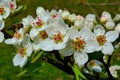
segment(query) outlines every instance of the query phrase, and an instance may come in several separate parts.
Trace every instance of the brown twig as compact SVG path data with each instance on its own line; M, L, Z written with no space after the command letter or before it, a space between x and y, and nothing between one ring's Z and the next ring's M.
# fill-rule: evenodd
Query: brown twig
M86 3L83 5L90 6L111 6L120 5L120 2L116 2L112 3L103 3L99 4L93 3Z

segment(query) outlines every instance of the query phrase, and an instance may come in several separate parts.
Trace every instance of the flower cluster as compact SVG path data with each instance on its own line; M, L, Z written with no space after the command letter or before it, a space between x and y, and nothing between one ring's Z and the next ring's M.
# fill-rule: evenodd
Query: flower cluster
M103 12L101 17L100 20L100 24L99 21L98 23L94 14L88 14L85 18L80 15L70 14L68 11L64 10L65 11L59 10L60 11L53 10L50 12L41 7L38 7L36 10L36 17L34 18L31 16L30 15L25 18L23 18L21 22L23 25L23 27L16 31L13 36L12 38L8 39L5 40L5 43L10 44L22 45L23 46L18 49L18 54L16 55L14 59L13 60L15 66L17 61L17 65L19 63L23 64L22 66L26 65L24 64L16 60L20 58L15 58L19 56L18 55L22 57L25 56L30 56L29 54L33 53L31 52L40 49L44 51L48 51L59 50L60 54L63 56L69 56L74 55L75 62L80 66L83 66L88 60L88 54L92 53L96 51L103 51L101 52L105 55L110 55L113 53L114 49L112 42L114 42L119 36L119 32L116 30L114 30L115 24L112 19L110 14L107 12ZM66 21L72 24L67 24L65 21ZM32 46L31 47L31 48L28 47ZM26 50L29 49L28 51Z
M23 7L21 6L17 7L16 2L16 0L0 0L0 42L2 42L4 39L4 35L1 31L1 29L2 31L5 25L5 22L7 18L10 14L10 13L14 13L14 12L19 10L19 9Z
M21 20L20 24L24 25L23 26L16 30L12 38L5 39L5 43L15 45L17 49L17 53L13 59L13 62L14 66L18 66L22 67L26 64L28 59L32 54L33 53L39 50L45 51L49 52L57 50L61 56L65 57L68 56L73 56L74 62L76 64L80 67L82 67L88 62L89 58L89 54L96 52L100 52L104 55L112 55L112 54L114 50L113 41L114 43L118 37L119 39L120 28L120 24L119 22L116 26L115 20L119 21L120 19L119 15L117 15L113 20L109 12L104 11L102 14L99 20L97 20L95 14L89 14L85 17L78 15L74 14L70 14L70 12L66 10L61 10L57 11L53 9L54 10L48 11L50 10L46 10L42 7L38 7L36 10L36 17L31 17L33 16L29 15ZM5 23L5 19L9 16L11 12L13 13L19 9L19 6L17 9L16 1L8 0L0 1L0 29L1 31L4 27ZM94 60L89 62L87 66L92 70L92 69L97 72L101 72L102 70L100 66L103 63L101 63L96 60ZM0 31L0 42L2 42L4 38L4 34Z

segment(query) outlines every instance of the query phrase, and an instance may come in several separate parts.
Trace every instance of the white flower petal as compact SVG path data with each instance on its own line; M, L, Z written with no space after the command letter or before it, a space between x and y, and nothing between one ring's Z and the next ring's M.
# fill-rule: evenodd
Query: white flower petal
M102 68L99 66L97 65L92 67L94 71L98 72L102 72Z
M35 41L33 44L33 49L36 50L40 49L40 45L41 45L39 41Z
M14 38L10 39L12 38L8 39L6 39L5 42L7 44L15 44L16 43L16 39Z
M21 59L22 58L20 54L18 53L14 56L13 61L13 65L16 66L20 65Z
M4 28L5 24L3 20L0 20L0 30L2 30Z
M4 7L6 12L4 13L3 18L6 19L10 14L10 8L6 7Z
M36 12L37 16L38 16L42 15L45 11L46 10L42 7L38 7L36 10Z
M30 31L30 35L31 39L32 39L39 34L39 30L35 29L37 28L32 28Z
M111 73L113 77L117 78L119 75L118 76L118 71L120 71L120 66L118 65L113 65L109 67L110 73Z
M4 39L4 35L0 30L0 41L1 43Z
M30 56L32 54L33 50L33 48L31 43L29 43L29 44L26 51L28 56Z
M95 14L89 14L87 15L85 20L94 22L95 20L96 22Z
M96 49L99 45L97 41L93 40L88 40L87 42L86 40L85 50L87 53L91 53L95 51L96 51Z
M21 58L20 63L20 67L23 67L27 62L27 56L25 56Z
M103 26L99 25L98 25L94 28L94 32L96 36L103 35L105 34L105 30Z
M112 18L110 13L106 11L105 10L102 14L102 16L106 17L106 19L111 19Z
M79 33L80 38L84 39L85 41L91 39L95 38L94 37L94 34L91 32L89 28L82 28Z
M66 47L66 44L58 43L56 44L54 41L53 45L53 49L56 50L60 50Z
M105 43L103 46L102 53L106 55L111 55L113 53L114 49L113 45L110 43Z
M44 50L45 51L52 51L53 49L53 43L49 38L47 39L46 39L40 42L40 49Z
M107 21L105 25L106 29L110 30L113 29L114 29L115 25L115 24L112 19L111 19L107 20Z
M30 36L29 35L25 35L23 39L22 44L23 46L27 47L30 42Z
M86 53L83 51L79 52L75 52L74 55L75 62L79 65L77 66L84 66L84 64L88 61L88 57L87 53Z
M119 32L117 31L110 31L105 34L107 41L108 42L112 42L116 40L119 36Z
M71 39L75 39L79 37L79 34L77 33L79 33L77 29L75 27L71 27L69 30L69 32L68 32Z
M72 47L72 43L68 42L66 47L64 49L60 50L59 49L59 53L63 56L68 56L72 55L75 51L73 45Z

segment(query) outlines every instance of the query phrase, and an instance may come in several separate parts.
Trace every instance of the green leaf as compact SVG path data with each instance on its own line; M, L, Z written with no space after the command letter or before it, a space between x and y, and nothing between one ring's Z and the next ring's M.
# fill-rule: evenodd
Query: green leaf
M75 74L76 78L76 80L82 80L80 79L84 80L88 80L87 79L80 71L79 67L76 65L75 64L72 68Z
M35 58L34 56L34 58L31 62L31 63L35 63L42 55L44 52L42 51L39 53L38 54Z

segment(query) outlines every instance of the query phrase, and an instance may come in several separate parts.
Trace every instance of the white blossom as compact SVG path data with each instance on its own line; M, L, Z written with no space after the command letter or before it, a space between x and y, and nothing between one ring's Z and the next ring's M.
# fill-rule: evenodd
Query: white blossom
M9 38L5 40L5 43L8 44L20 44L23 40L24 35L24 31L23 28L20 28L19 30L15 32L12 38Z
M113 42L117 39L119 35L118 31L109 31L105 33L105 31L104 27L100 26L102 25L97 25L94 29L94 34L95 32L97 42L99 43L99 47L96 49L101 50L102 50L102 53L106 55L111 55L113 53L114 49L114 48L111 42Z
M76 62L79 66L83 66L88 60L88 56L87 53L91 53L95 51L95 49L97 46L97 42L93 39L94 35L88 28L82 28L80 31L80 33L76 28L72 27L71 29L70 27L69 33L71 41L68 42L66 47L63 49L59 51L61 55L65 56L69 56L73 54L74 54L75 64Z
M14 66L18 66L22 67L27 63L28 57L32 54L33 50L32 45L29 39L31 38L27 38L30 36L25 36L27 37L23 40L23 44L22 44L18 47L18 51L16 55L14 56L13 61ZM26 39L27 39L27 40L26 41Z

